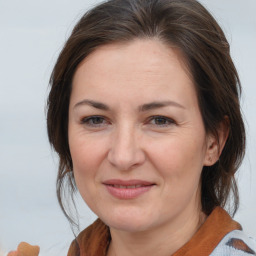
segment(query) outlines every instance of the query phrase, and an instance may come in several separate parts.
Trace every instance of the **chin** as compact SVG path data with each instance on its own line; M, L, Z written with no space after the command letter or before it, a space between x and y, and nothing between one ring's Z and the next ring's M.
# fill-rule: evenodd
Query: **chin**
M144 212L140 211L137 209L127 209L123 210L114 210L109 214L104 214L101 216L99 216L103 222L111 228L128 232L140 232L145 231L151 228L153 224L152 217L148 216Z
M142 232L147 230L150 228L150 224L149 223L145 223L145 221L139 221L132 219L122 219L118 220L114 220L107 223L106 224L111 228L122 231L131 233Z

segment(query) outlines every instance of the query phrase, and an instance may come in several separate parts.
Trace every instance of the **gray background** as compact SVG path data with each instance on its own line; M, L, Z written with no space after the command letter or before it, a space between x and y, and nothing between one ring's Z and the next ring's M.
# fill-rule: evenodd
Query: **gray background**
M16 248L20 240L40 245L41 249L41 255L65 255L73 236L68 223L58 206L55 194L55 182L57 170L57 158L49 147L46 134L45 113L45 105L48 89L48 82L51 70L58 55L73 26L85 10L99 1L77 0L73 1L63 0L0 0L0 129L0 255L5 255L7 251ZM256 114L256 90L255 83L256 63L256 0L202 0L201 2L212 12L224 30L231 45L232 56L239 72L244 90L242 100L242 106L246 122L248 138L248 145L245 160L237 176L241 195L241 206L235 218L242 223L245 231L256 238ZM95 217L78 198L82 221L81 227L88 225Z

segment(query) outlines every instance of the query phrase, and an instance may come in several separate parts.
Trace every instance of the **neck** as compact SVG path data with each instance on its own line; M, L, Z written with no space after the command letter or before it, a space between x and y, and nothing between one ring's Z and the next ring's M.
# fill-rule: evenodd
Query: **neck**
M138 232L128 232L111 228L110 229L112 239L109 248L107 256L143 256L147 255L164 256L169 256L176 252L180 248L187 242L188 242L197 231L204 222L206 218L204 214L199 211L195 211L194 214L185 214L186 216L179 215L175 221L176 222L171 221L170 223L163 223L160 227L154 228L150 230Z

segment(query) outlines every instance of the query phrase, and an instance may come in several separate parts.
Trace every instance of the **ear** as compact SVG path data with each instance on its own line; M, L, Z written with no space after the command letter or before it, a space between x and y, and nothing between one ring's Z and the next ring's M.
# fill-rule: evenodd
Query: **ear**
M219 125L217 132L218 133L218 137L214 136L213 134L209 134L207 138L207 146L204 163L204 166L211 166L215 164L218 161L226 142L229 134L229 119L226 115L223 120Z

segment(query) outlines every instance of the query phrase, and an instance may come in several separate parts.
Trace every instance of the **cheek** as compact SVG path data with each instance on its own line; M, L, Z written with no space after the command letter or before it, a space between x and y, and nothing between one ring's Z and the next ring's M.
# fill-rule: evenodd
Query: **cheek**
M197 144L193 145L182 142L172 141L172 143L166 143L160 147L156 146L152 149L151 156L152 156L151 160L155 167L161 177L162 184L161 197L165 199L159 202L159 203L164 205L165 213L168 215L170 211L170 207L176 206L176 210L182 209L181 208L191 204L191 202L198 204L200 199L199 199L198 195L200 183L200 179L202 168L202 153L199 148ZM167 207L165 202L170 202L170 206Z
M103 158L104 154L102 144L100 147L98 144L95 140L91 141L90 139L84 140L80 138L82 137L73 137L70 141L70 149L73 166L74 174L76 182L78 188L84 185L84 183L88 183L92 182L93 177L95 177L97 173L98 168ZM83 184L79 184L82 183L83 181Z
M188 139L184 136L178 136L169 140L166 140L161 143L156 143L152 142L150 148L151 152L149 154L151 157L151 159L154 164L163 177L170 177L173 181L173 179L177 179L177 181L182 182L186 179L188 180L194 176L197 178L200 176L203 165L203 162L205 153L203 147L203 142L190 139Z
M90 166L93 162L97 163L103 154L104 148L104 139L102 138L98 138L92 135L84 134L85 133L80 131L78 132L73 132L71 131L69 135L69 145L72 159L73 163L73 166L81 167L81 165L85 167Z
M76 184L80 194L85 202L91 209L95 209L95 200L94 200L97 196L97 178L99 173L100 167L102 163L103 155L102 147L100 147L96 141L92 142L90 140L82 141L80 137L77 141L73 138L70 142L70 149L73 165L74 176Z
M99 198L98 190L100 185L100 179L104 170L105 162L106 157L109 143L106 137L102 136L101 135L99 139L97 136L85 134L81 131L80 133L70 134L70 138L69 142L71 155L73 163L73 168L75 181L80 194L88 206L94 211L97 204L94 198Z

